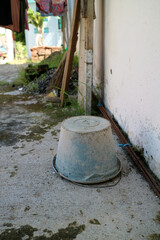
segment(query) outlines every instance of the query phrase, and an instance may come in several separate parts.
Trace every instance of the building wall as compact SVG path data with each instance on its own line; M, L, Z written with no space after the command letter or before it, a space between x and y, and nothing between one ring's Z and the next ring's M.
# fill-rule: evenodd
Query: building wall
M64 36L63 37L64 41L63 44L66 49L69 42L71 28L73 15L74 5L75 0L68 0L67 3L67 7L68 11L65 13L63 17L64 21L64 27L63 32Z
M109 109L125 132L127 133L133 145L143 149L145 157L152 171L160 178L160 66L160 1L158 0L96 0L99 7L101 3L104 11L100 12L96 11L97 16L95 23L95 36L99 30L99 25L96 26L96 22L101 20L100 19L103 14L103 28L101 33L103 37L103 45L97 41L95 41L95 49L100 49L104 54L102 71L104 70L103 77L95 72L95 82L100 83L100 78L104 79L104 100L105 106ZM99 60L95 60L95 69L100 70Z
M49 32L47 33L44 32L43 36L44 38L44 45L47 46L61 46L62 43L61 36L62 38L61 29L58 29L58 19L57 17L49 16L50 17L46 17L46 20L48 21L44 21L44 30L47 28ZM33 25L29 24L29 31L27 30L25 30L26 41L27 49L27 53L29 58L31 58L31 55L30 48L36 46L36 37L37 33L35 33L36 29ZM36 11L36 6L35 1L31 1L29 2L29 6L32 10Z

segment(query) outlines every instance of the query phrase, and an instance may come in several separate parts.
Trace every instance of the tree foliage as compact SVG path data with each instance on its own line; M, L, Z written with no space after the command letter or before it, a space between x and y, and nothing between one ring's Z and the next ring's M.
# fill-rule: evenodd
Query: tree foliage
M28 22L36 27L38 32L36 39L36 45L38 46L42 46L44 45L43 32L43 26L44 18L46 17L42 17L40 13L39 12L35 12L29 8L28 11Z
M40 13L39 12L35 12L29 8L28 11L28 22L33 25L38 29L38 28L42 29L43 27L43 25L44 19L46 17L42 17Z
M18 33L16 31L14 34L16 43L17 42L21 42L24 46L26 44L25 41L25 33L24 32L20 32Z

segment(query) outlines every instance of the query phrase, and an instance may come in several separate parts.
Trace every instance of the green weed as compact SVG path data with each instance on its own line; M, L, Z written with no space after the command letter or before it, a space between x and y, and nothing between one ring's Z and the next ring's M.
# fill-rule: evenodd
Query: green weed
M24 91L27 93L37 93L39 88L38 87L38 82L36 81L32 82L30 82L27 86L26 90Z
M18 41L17 43L16 41L16 59L26 59L27 57L26 44L25 46L22 42Z
M25 73L25 69L22 69L19 73L18 78L17 76L17 80L16 78L15 81L13 83L18 86L23 85L21 86L26 85L28 84L28 80L26 78Z
M0 87L3 86L9 85L10 84L6 81L2 80L0 82Z

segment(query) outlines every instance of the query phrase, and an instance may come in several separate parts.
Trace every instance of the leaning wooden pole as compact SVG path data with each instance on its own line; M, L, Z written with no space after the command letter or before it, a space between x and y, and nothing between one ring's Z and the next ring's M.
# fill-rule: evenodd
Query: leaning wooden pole
M70 36L68 48L66 60L63 77L62 84L62 89L60 97L61 101L61 107L63 107L64 103L64 98L66 90L67 91L70 79L72 69L74 54L76 50L76 48L78 37L78 31L80 19L80 0L75 0L74 8L73 17L72 23Z

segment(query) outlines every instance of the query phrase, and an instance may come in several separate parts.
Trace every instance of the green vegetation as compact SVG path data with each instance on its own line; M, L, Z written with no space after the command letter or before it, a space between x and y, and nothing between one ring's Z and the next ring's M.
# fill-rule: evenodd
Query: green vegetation
M67 51L65 50L60 51L62 52L55 52L50 55L47 59L43 60L39 63L39 65L48 64L49 66L49 68L56 68L60 65L59 64L63 57L65 52ZM79 58L77 54L74 55L73 63L73 67L78 67L79 62Z
M16 57L14 57L18 60L19 59L27 59L27 55L26 46L25 44L19 41L17 42L16 43Z
M38 67L41 65L48 64L49 70L50 68L54 68L56 69L59 65L60 61L62 60L64 53L65 52L55 52L51 54L47 59L43 60L42 61L38 63L30 62L29 67L33 69L33 71L37 72ZM18 77L15 81L14 84L19 85L27 85L29 82L26 77L25 69L21 70ZM76 54L74 57L73 66L74 68L78 66L78 57ZM33 91L35 88L35 90L37 89L35 85L37 85L35 82L33 85ZM32 83L30 87L29 85L30 90L32 90ZM36 80L36 76L34 80L33 78L34 83ZM43 75L44 79L45 77L45 72Z
M33 69L32 70L36 73L39 65L41 65L48 64L49 68L57 68L63 56L63 53L59 52L54 52L56 53L51 54L48 58L38 63L30 62L29 67ZM14 84L19 85L24 85L24 86L28 84L29 83L29 79L28 81L27 78L26 74L25 69L22 69L19 73L19 74L18 78L14 81ZM37 90L36 84L37 85L35 82L36 80L36 76L34 80L33 78L34 83L32 85L31 82L29 88L28 92L32 90L35 91L33 90ZM44 76L45 78L45 73L43 74ZM33 89L32 88L33 86Z
M25 41L25 33L24 32L16 33L16 31L14 34L16 43L17 42L21 42L24 46L26 44Z
M25 75L25 69L22 69L19 73L18 78L14 81L14 85L15 84L18 86L23 86L28 84L28 82Z
M49 66L49 68L56 68L60 65L59 64L63 57L64 53L62 52L56 52L52 53L47 59L41 61L38 65L48 64Z
M1 80L0 83L0 88L2 86L9 85L9 83L3 80Z
M38 82L36 81L32 82L30 82L27 86L26 90L24 91L27 93L34 93L32 92L37 93L38 93Z
M36 27L37 29L40 28L40 29L43 28L43 24L45 17L42 17L40 13L38 12L36 12L34 11L29 8L27 14L28 12L28 22Z
M19 32L21 33L14 33L15 39L15 61L20 60L27 60L27 53L26 48L25 37L25 33L23 32Z
M40 13L38 12L36 12L32 10L29 7L28 12L28 22L36 27L39 35L37 40L37 44L38 46L42 46L44 45L43 34L43 24L45 17L42 17Z

